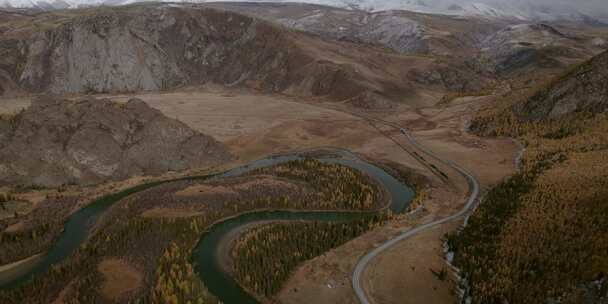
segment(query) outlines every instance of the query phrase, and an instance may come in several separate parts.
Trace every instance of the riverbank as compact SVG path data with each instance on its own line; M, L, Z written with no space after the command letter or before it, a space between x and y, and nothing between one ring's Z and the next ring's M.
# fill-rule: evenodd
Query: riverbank
M278 220L279 221L264 221L252 223L245 225L239 227L233 230L222 238L219 243L217 249L218 263L222 271L224 271L228 275L234 278L234 257L232 256L232 252L234 248L235 243L241 236L246 231L263 225L282 222L287 222ZM240 286L248 292L252 296L259 300L258 301L262 302L263 300L251 290L239 283Z
M322 173L327 171L325 178L336 182L335 187L325 182L321 198L329 195L330 200L322 200L320 205L310 201L300 209L290 208L281 208L283 200L278 197L276 202L267 204L275 208L256 209L226 217L211 218L209 222L214 223L201 226L198 220L160 219L164 223L158 232L169 235L175 231L162 231L172 223L205 234L204 229L211 231L220 226L235 219L237 223L243 219L253 219L257 222L259 217L271 216L273 221L278 219L316 221L344 221L376 214L393 207L401 210L407 207L409 196L413 196L413 191L399 182L379 168L360 160L351 153L344 157L331 157L316 163L308 161L289 163L302 156L288 157L280 156L263 159L244 167L240 167L215 176L215 181L242 175L254 170L282 163L304 170L311 165ZM139 214L137 204L132 200L138 198L149 203L141 205L145 208L154 208L149 200L150 196L160 198L173 192L168 192L160 196L149 190L156 189L161 191L174 189L166 186L170 181L160 181L141 185L99 199L76 212L67 220L64 231L48 254L44 255L41 262L35 265L35 269L17 278L19 284L27 282L36 275L45 273L48 269L72 255L73 252L78 252L78 257L89 256L93 259L91 267L104 256L96 253L106 251L113 256L125 255L126 260L137 263L138 257L131 254L133 241L123 243L119 237L143 239L147 237L144 231L150 231L154 220L133 215ZM320 209L308 210L303 207L309 206L315 208L331 206L334 201L341 204L335 207L347 205L374 207L370 210L342 209ZM293 177L319 184L315 174L309 172L301 177ZM106 227L99 222L102 218L113 219L110 226L115 228L105 231ZM81 274L76 270L70 270L73 276L90 279L87 272ZM111 207L128 195L129 199L117 209ZM183 186L198 182L196 178L179 179L187 182ZM38 288L35 294L42 296L53 296ZM210 272L196 270L206 284L205 275ZM235 205L228 200L224 207L230 211ZM166 240L160 235L153 239L161 244ZM82 242L93 240L90 247L82 247ZM394 201L392 191L398 191L399 200ZM36 280L36 286L45 286L44 280ZM96 235L91 239L91 229L95 229ZM184 201L193 202L192 197L185 197ZM62 275L54 275L52 280L56 281ZM5 296L16 294L7 290ZM157 258L151 257L145 261L155 261ZM338 193L324 192L326 188ZM206 205L202 203L203 210L209 210ZM60 285L53 285L53 290L57 290ZM111 210L112 217L108 215L107 210ZM166 197L158 202L167 202ZM64 263L65 267L71 267L69 263ZM217 246L210 246L211 249L215 250ZM283 172L277 167L279 175ZM235 213L240 208L234 208ZM134 232L128 233L122 229ZM371 183L376 186L370 188ZM9 286L16 286L10 282ZM351 167L346 169L340 166Z
M359 116L363 121L369 116L368 123L376 125L394 146L383 149L363 149L358 151L378 159L386 159L409 167L432 180L428 197L424 200L422 208L413 219L405 218L396 220L340 247L326 255L307 262L295 273L278 296L279 301L286 303L340 303L349 304L357 302L351 285L351 275L363 252L369 252L379 245L413 227L426 224L449 215L461 209L468 196L468 184L462 176L430 158L426 158L448 175L451 182L446 185L426 167L413 162L404 149L410 150L415 149L401 132L392 125L407 126L415 139L444 159L449 159L471 171L481 184L481 188L486 189L499 182L515 171L513 163L519 148L509 139L495 139L481 138L467 133L464 126L477 107L492 100L487 98L477 100L476 104L462 104L457 102L445 108L426 107L419 109L404 109L387 113L368 113L362 110ZM444 234L459 225L443 225L424 232L399 244L377 257L363 276L363 285L370 298L388 303L418 303L422 302L451 303L454 299L451 282L438 280L429 269L439 271L444 264L442 240ZM412 284L422 280L430 284ZM391 125L384 125L379 121L389 121ZM404 251L411 258L403 259ZM323 104L336 109L335 105Z
M230 264L224 260L218 263L219 259L217 248L223 246L225 253L230 246L225 244L238 235L234 230L241 226L246 226L252 223L283 221L306 221L337 222L354 220L381 213L389 208L397 213L407 209L408 204L414 196L414 191L381 169L365 162L356 157L350 160L331 158L332 162L356 168L371 175L372 179L377 181L386 194L380 197L385 201L383 207L365 211L351 210L334 211L330 210L309 210L273 211L258 209L225 218L209 226L209 230L203 236L193 252L193 259L196 263L196 271L200 274L203 281L210 291L218 296L223 301L233 303L257 303L258 301L247 292L227 273L226 269Z
M1 276L3 272L7 272L13 270L18 267L35 261L41 257L43 253L40 253L18 261L7 264L0 266L0 274Z

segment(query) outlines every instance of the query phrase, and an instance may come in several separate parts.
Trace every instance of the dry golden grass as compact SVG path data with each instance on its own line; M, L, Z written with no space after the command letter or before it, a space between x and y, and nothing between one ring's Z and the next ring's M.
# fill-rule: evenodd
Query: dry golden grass
M100 291L103 296L109 299L117 300L127 294L136 290L142 286L143 276L136 268L121 260L117 259L105 259L98 266L98 271L104 276L104 281Z

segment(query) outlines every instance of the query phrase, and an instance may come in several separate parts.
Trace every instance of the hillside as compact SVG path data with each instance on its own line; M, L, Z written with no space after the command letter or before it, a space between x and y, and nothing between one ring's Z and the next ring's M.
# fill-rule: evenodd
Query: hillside
M194 5L143 4L123 7L75 10L29 15L7 15L6 21L0 23L0 52L5 55L0 59L0 92L6 96L25 93L51 92L56 93L96 93L170 90L179 87L215 83L225 86L245 86L269 93L282 93L295 96L317 96L339 101L361 96L375 95L381 100L401 101L408 96L417 94L414 85L418 79L411 74L417 69L447 71L455 83L438 81L416 86L443 89L477 88L485 86L488 80L477 76L473 70L452 66L448 63L424 57L404 57L376 47L325 39L298 32L292 32L262 20L236 13Z
M0 157L3 161L0 165L0 185L16 185L57 186L68 183L87 184L127 178L134 175L155 175L170 171L175 171L212 166L230 160L231 156L224 147L212 138L192 130L186 125L176 120L168 118L139 100L133 99L125 104L119 104L106 100L87 99L79 101L58 100L50 98L40 98L30 107L17 115L0 121Z
M523 23L510 25L486 37L481 43L482 52L480 57L484 60L491 62L495 73L504 77L513 76L513 74L535 73L542 69L551 69L564 68L582 58L589 58L602 49L594 45L594 38L586 37L560 30L560 27L542 23L529 24Z
M480 134L515 136L527 146L523 155L521 172L490 191L461 234L451 235L449 242L456 253L455 262L465 280L466 295L476 303L588 303L604 303L608 297L608 285L605 280L608 269L608 177L608 84L606 77L608 53L604 53L547 83L523 92L512 92L473 120L472 129Z
M558 119L570 114L577 113L586 113L595 114L604 112L608 107L608 52L604 52L572 70L568 73L554 81L546 88L541 90L534 95L523 104L522 108L517 110L522 118L535 121L551 119Z
M443 58L455 69L462 71L463 76L468 78L496 76L502 78L513 78L534 73L542 74L546 71L559 71L567 66L589 58L605 49L608 38L605 27L579 24L574 27L558 22L547 23L498 18L486 18L479 16L469 16L465 18L451 15L431 14L399 10L371 12L362 10L338 8L307 4L281 3L221 3L206 3L205 6L233 11L268 20L294 30L305 32L331 39L384 46L402 54L413 54Z
M606 71L608 67L608 52L604 52L558 76L526 88L512 91L497 102L494 109L475 118L470 125L475 132L488 135L518 135L520 130L525 129L528 123L537 123L559 125L574 123L578 117L588 115L595 116L605 111L608 106L608 88L606 80Z
M370 108L391 108L391 102L403 102L430 90L436 92L479 92L493 86L498 77L515 77L544 69L554 72L570 64L589 58L604 48L608 35L603 28L576 31L540 24L511 25L508 21L420 14L405 11L369 12L312 5L215 3L197 5L191 4L154 4L67 10L47 13L32 11L0 11L0 94L5 97L34 93L105 93L170 90L213 83L228 87L244 86L268 93L279 93L300 97L320 97L335 101L375 98L362 106Z
M334 39L382 45L402 54L422 54L458 57L470 56L476 51L476 46L485 37L492 34L505 26L508 22L475 18L465 19L449 16L423 14L405 11L370 12L361 10L353 10L315 5L289 3L285 4L271 3L260 4L242 3L209 3L205 6L216 7L251 15L271 21L292 29Z

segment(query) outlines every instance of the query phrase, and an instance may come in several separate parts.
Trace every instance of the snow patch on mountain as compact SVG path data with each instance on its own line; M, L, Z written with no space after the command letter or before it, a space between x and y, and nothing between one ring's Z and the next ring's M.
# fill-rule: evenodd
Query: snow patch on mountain
M393 10L404 10L423 13L462 16L478 16L488 18L503 18L531 21L551 21L558 20L581 21L594 21L608 23L608 3L603 0L580 0L576 1L556 0L534 1L528 0L399 0L178 0L165 2L204 3L210 2L295 3L304 3L330 6L348 9L358 9L373 12ZM42 0L0 0L0 7L19 8L36 7L44 9L53 8L57 9L101 5L121 5L149 1L147 0L49 0L49 2Z

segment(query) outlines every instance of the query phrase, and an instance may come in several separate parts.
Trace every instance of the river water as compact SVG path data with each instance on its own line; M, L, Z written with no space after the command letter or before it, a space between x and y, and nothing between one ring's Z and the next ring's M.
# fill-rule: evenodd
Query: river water
M225 304L237 304L258 303L255 298L246 292L227 274L220 269L218 255L218 245L223 238L232 231L244 225L266 221L288 220L301 221L320 221L333 222L354 220L373 215L378 212L357 212L339 211L315 212L261 211L248 213L221 222L211 227L209 231L203 235L193 252L192 256L196 271L210 292L215 295ZM85 242L98 218L114 204L127 196L170 181L165 181L140 185L96 200L69 217L60 236L49 251L41 257L22 264L10 270L0 273L0 289L12 288L30 280L36 275L40 275L49 270L51 266L67 259ZM379 168L360 159L348 151L341 150L332 153L337 153L339 157L331 156L322 156L314 157L323 162L340 164L354 168L367 173L385 188L389 194L390 204L389 208L394 213L403 212L409 204L414 196L413 190ZM285 155L268 157L214 176L195 177L195 179L218 178L237 176L253 170L303 158L300 154Z

